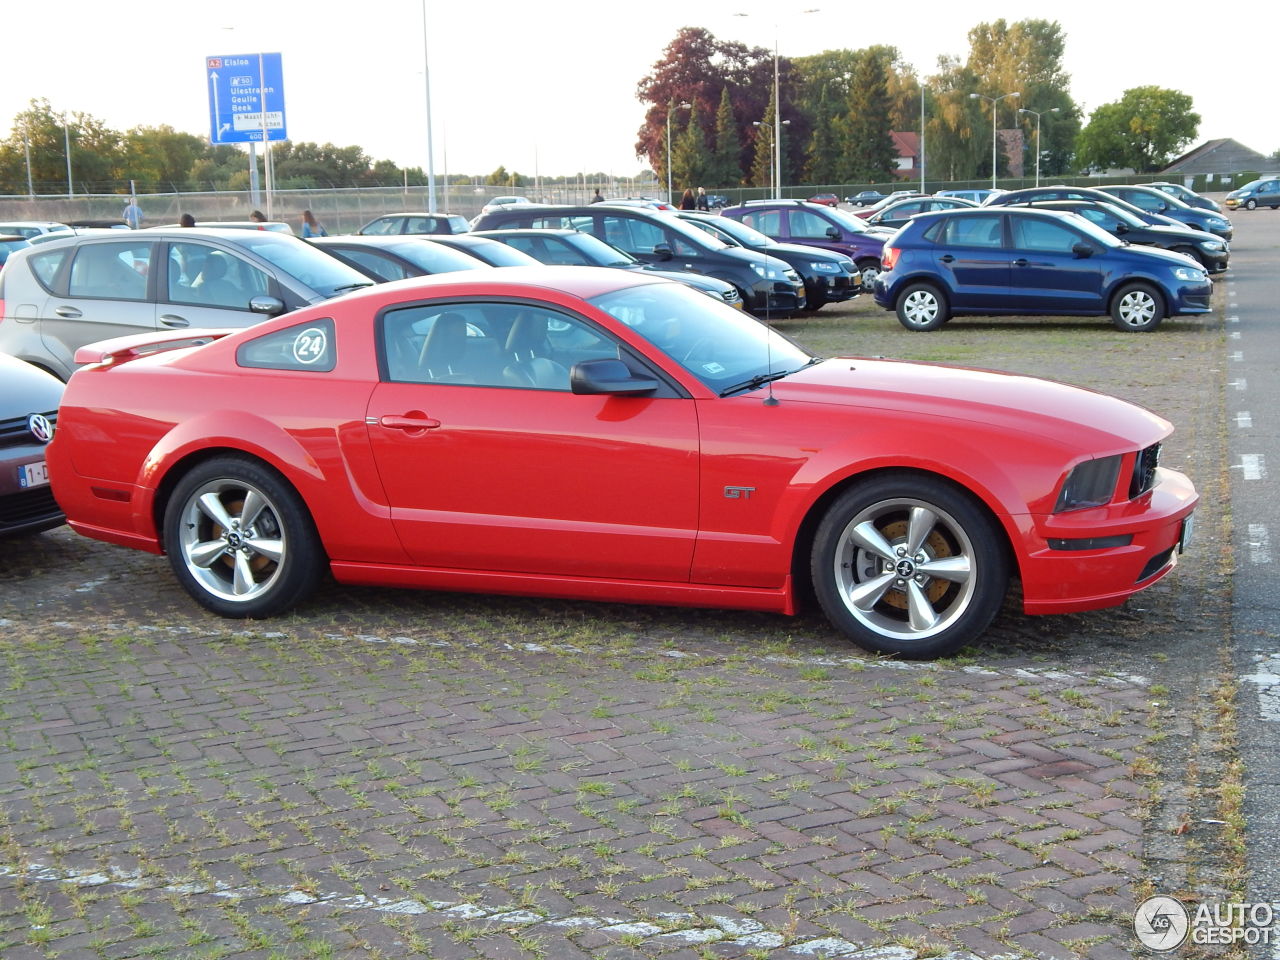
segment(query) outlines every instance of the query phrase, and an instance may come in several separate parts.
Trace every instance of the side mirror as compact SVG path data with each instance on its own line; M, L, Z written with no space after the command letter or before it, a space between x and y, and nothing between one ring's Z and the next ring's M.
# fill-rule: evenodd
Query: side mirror
M1125 222L1118 222L1114 231L1118 235L1122 235L1130 232L1130 227Z
M269 296L256 296L249 301L249 308L251 312L265 315L269 317L284 313L286 309L285 303L280 298Z
M663 261L672 259L674 255L671 246L665 242L660 242L655 244L652 252L658 260Z
M656 379L635 376L621 360L609 358L580 361L572 367L570 375L571 392L580 395L636 395L654 392L661 386Z
M828 238L834 240L841 240L841 232L834 226L829 226L825 233Z
M1090 244L1083 242L1078 242L1072 247L1072 251L1076 258L1087 258L1092 256L1094 252L1094 248Z

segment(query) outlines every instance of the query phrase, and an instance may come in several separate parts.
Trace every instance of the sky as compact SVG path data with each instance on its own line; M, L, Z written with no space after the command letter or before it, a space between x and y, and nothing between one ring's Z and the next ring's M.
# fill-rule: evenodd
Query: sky
M1202 120L1196 142L1229 136L1266 155L1280 148L1280 111L1259 108L1263 91L1275 92L1277 72L1268 43L1280 26L1280 4L1262 4L1245 36L1231 36L1232 22L1213 18L1204 2L1121 3L1108 7L1037 0L967 2L915 0L890 17L864 5L832 0L651 0L626 6L576 0L445 2L438 0L366 0L356 3L278 0L196 6L165 0L132 0L109 11L99 2L64 0L53 6L13 0L4 4L5 78L0 87L0 129L5 133L32 98L46 98L56 112L86 112L118 130L163 124L208 138L209 106L205 57L280 52L289 139L361 147L373 159L426 168L428 152L425 63L429 66L435 173L486 175L500 165L528 176L599 172L629 178L648 165L633 154L644 111L635 90L682 26L703 26L719 39L776 49L784 58L875 44L895 45L906 62L928 76L941 56L967 57L969 29L980 22L1041 18L1059 21L1067 37L1064 65L1084 115L1135 86L1156 85L1189 93ZM1158 38L1163 45L1144 51L1142 38Z

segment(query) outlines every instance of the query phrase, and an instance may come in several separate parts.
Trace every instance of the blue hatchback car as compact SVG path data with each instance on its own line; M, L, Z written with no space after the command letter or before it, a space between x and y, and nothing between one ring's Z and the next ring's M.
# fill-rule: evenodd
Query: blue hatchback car
M997 206L920 214L885 243L882 258L883 270L874 283L874 300L883 308L896 311L902 325L913 332L935 330L955 314L998 315L1110 315L1117 329L1137 332L1154 330L1166 316L1209 312L1213 285L1199 263L1184 255L1146 247L1131 246L1075 214Z

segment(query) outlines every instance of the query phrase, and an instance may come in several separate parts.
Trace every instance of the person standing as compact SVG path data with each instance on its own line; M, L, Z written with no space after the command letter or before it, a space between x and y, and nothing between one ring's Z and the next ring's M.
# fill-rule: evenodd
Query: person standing
M122 219L128 224L131 229L139 229L143 218L143 214L137 203L136 198L131 196L128 203L125 207L122 214Z
M709 201L704 187L699 186L697 193L695 208L700 211L709 212Z
M682 197L679 204L679 209L684 210L694 210L696 202L694 194L691 188L686 188L683 193Z
M302 223L301 234L303 238L318 237L324 237L328 236L327 231L322 224L317 221L310 209L302 211Z
M603 202L604 199L600 192L599 188L596 188L593 197L590 202L591 204Z
M250 213L249 219L254 222L261 223L268 222L266 217L260 210L255 210Z

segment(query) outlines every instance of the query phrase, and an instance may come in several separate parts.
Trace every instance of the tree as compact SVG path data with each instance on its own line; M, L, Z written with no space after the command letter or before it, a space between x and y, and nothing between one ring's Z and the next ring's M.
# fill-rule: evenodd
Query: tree
M157 127L137 126L128 131L123 138L123 173L126 179L135 180L139 186L145 185L149 189L171 191L187 185L196 161L209 151L208 143L196 136L178 131L168 124Z
M762 119L755 128L754 153L751 168L750 183L754 186L768 188L773 185L774 160L773 146L775 106L771 98L767 106Z
M728 87L726 85L721 92L720 102L716 115L715 138L710 161L710 168L706 178L709 184L720 186L732 186L741 183L742 171L740 160L742 145L737 122L734 113Z
M673 144L672 165L675 182L690 187L706 184L711 167L711 160L696 104L690 109L688 121L680 135Z
M890 134L892 104L888 91L888 78L890 67L889 48L877 47L863 51L854 70L845 125L847 144L843 179L854 181L880 181L892 179L896 168L897 152Z
M1152 86L1127 89L1119 101L1101 106L1091 114L1089 122L1077 139L1078 161L1087 168L1104 169L1115 167L1131 168L1137 172L1151 172L1163 168L1195 138L1201 117L1192 111L1193 102L1191 97L1178 91Z

